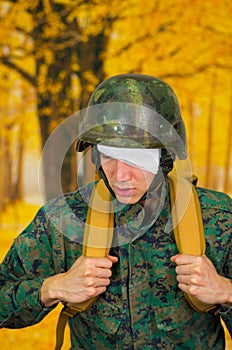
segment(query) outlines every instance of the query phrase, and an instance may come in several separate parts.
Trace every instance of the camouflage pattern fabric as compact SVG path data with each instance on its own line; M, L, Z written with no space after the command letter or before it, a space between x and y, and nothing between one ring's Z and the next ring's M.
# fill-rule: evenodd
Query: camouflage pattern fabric
M187 155L186 150L186 133L184 123L181 116L178 100L172 88L165 82L157 78L151 76L140 74L122 74L109 78L98 85L91 97L86 112L81 129L81 134L79 138L79 150L83 149L89 144L95 144L102 143L113 146L136 148L140 147L151 148L166 148L172 150L181 159L185 159Z
M177 253L173 232L165 233L165 226L170 213L169 195L167 194L164 206L157 220L146 228L141 236L132 242L111 249L111 254L119 256L119 262L113 266L111 282L105 293L101 295L89 311L80 314L70 321L72 349L100 350L109 349L141 350L152 349L190 350L215 349L219 350L225 348L224 335L219 316L197 313L190 308L177 285L175 267L170 261L170 257ZM91 193L92 185L87 185L82 191L68 194L51 201L40 210L33 221L17 238L1 265L0 274L1 291L0 296L0 327L19 328L39 322L51 309L43 308L39 300L40 288L44 278L69 269L81 254L82 246L78 243L83 231L88 206L83 199L83 190L86 196ZM232 222L231 199L223 193L197 188L201 204L207 244L206 253L215 266L219 274L231 278L232 274L232 239L231 234ZM144 209L139 205L130 205L116 213L116 222L125 235L132 229L126 224L129 218ZM230 332L232 331L232 314L228 313L222 316ZM61 232L65 232L63 239L65 255L61 255L62 245L57 239ZM77 224L77 217L81 218Z

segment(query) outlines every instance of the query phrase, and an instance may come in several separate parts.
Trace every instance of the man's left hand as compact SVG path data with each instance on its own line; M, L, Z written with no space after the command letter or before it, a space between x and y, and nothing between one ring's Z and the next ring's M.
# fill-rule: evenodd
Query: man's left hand
M195 256L182 254L178 254L171 257L171 261L176 264L176 269L178 285L181 290L195 297L199 300L205 303L212 304L227 304L232 302L232 284L230 280L218 274L213 264L205 255L201 256Z

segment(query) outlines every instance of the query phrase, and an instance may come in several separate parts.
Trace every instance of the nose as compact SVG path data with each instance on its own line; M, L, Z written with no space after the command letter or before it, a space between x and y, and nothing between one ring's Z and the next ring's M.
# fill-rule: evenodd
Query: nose
M114 177L117 182L126 181L128 181L130 178L130 165L127 164L119 160L115 159L114 161L114 165L112 170L113 170Z

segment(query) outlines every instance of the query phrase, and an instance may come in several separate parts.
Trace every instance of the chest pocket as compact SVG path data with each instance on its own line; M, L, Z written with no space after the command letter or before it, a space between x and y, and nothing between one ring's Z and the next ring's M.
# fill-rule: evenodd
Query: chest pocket
M83 325L87 325L89 327L93 330L99 332L99 330L104 333L110 335L115 335L117 332L122 322L123 318L123 314L119 307L115 304L111 304L107 302L107 301L100 297L93 305L90 310L79 314L78 317Z
M153 310L154 311L155 327L159 329L161 331L171 331L179 328L185 325L186 327L186 323L190 321L192 317L194 312L188 305L186 301L184 296L182 296L178 299L177 300L173 300L173 302L168 305L164 305L163 307L154 307Z

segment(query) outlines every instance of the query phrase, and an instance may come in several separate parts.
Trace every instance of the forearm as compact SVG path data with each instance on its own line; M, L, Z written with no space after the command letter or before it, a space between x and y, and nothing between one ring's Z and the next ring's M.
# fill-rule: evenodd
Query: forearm
M43 279L32 280L12 283L12 282L5 283L5 286L1 287L0 296L0 327L13 328L20 328L32 325L41 321L47 314L51 309L44 308L40 302L40 294L41 284L43 283Z
M44 279L56 273L54 266L58 266L59 270L63 264L63 256L58 249L55 255L52 243L55 239L53 236L53 230L47 220L46 213L42 208L38 213L33 221L29 225L16 239L0 265L0 327L7 327L14 328L25 327L38 322L51 310L43 306L40 299L40 292Z

